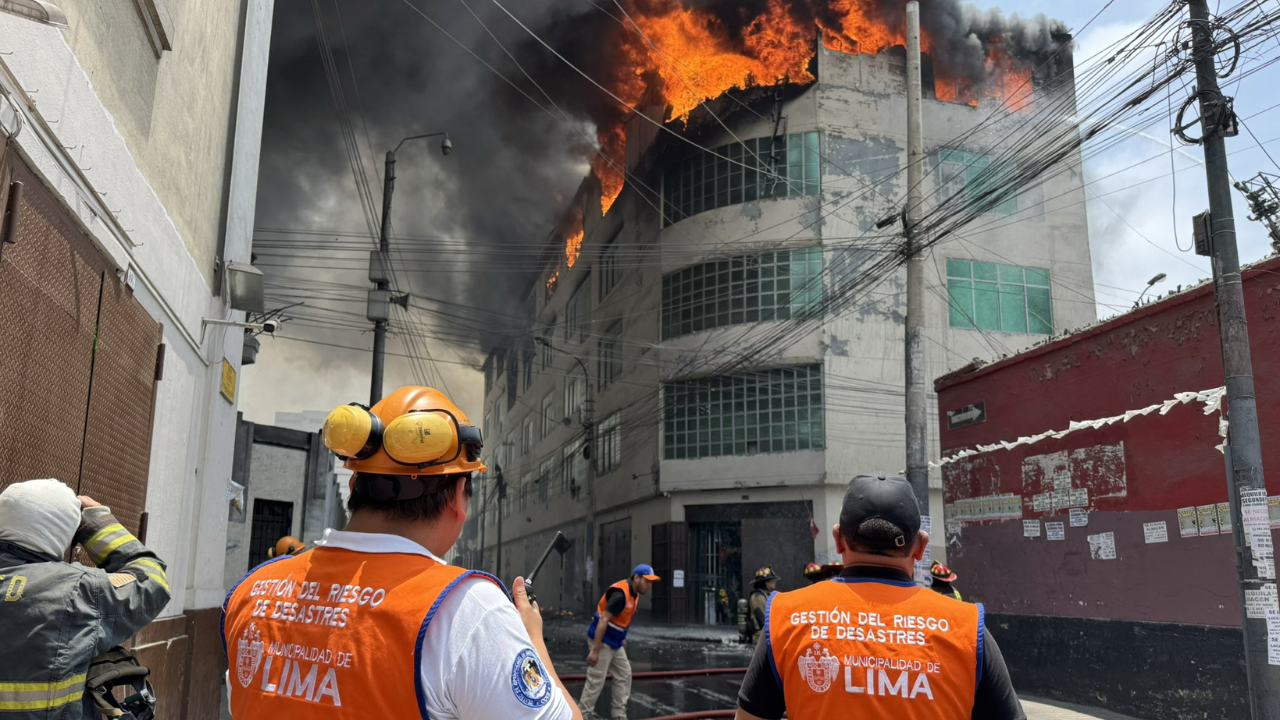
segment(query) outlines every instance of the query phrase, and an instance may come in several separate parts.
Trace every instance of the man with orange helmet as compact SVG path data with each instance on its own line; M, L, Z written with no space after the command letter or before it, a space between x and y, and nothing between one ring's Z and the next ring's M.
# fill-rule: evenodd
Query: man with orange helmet
M473 473L484 471L481 431L443 393L427 387L403 387L370 408L354 404L336 408L325 421L323 440L352 470L349 525L342 531L328 530L313 550L295 555L285 553L252 570L229 594L223 610L223 640L229 663L230 710L236 720L321 717L342 720L373 717L500 718L507 720L581 720L581 715L563 691L544 643L539 607L529 601L523 578L514 580L514 606L497 577L448 565L441 559L458 539L469 509Z
M998 646L985 626L983 606L961 603L915 584L912 571L928 547L928 534L921 530L921 517L913 490L904 477L859 476L848 485L833 536L845 566L838 577L796 591L774 594L769 601L765 630L740 689L736 720L772 720L785 716L815 720L857 717L947 720L978 718L985 720L1026 720Z
M273 547L268 550L268 559L279 557L285 555L294 555L302 552L305 548L305 543L293 536L284 536L277 541Z

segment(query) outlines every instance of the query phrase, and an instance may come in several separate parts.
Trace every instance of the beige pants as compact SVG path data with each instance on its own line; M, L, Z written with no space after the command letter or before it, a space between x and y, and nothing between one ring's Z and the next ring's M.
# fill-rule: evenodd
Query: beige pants
M607 645L602 645L596 665L588 667L585 686L579 701L579 706L586 717L593 712L598 698L604 687L607 674L613 673L612 705L609 718L627 718L626 710L630 695L632 680L632 670L624 647L615 650Z

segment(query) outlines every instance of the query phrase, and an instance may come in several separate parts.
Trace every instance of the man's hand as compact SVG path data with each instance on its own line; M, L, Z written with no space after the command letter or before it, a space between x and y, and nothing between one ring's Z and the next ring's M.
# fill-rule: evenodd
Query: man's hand
M81 502L82 510L85 509L103 506L99 502L86 495L81 495L76 498Z
M536 601L530 603L523 577L518 577L514 580L512 595L517 611L526 630L534 641L541 641L543 637L543 621L540 614L540 608Z
M596 665L599 659L599 648L592 648L587 657L586 661L588 666L593 667Z

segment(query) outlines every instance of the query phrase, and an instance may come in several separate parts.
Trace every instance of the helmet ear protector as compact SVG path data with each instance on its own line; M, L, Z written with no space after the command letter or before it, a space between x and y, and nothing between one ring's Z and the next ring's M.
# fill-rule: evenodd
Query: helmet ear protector
M343 459L364 459L373 455L382 444L384 433L384 427L381 419L370 411L368 407L357 403L351 403L334 409L327 417L323 427L322 435L325 446Z
M483 445L482 431L477 427L460 423L455 414L445 409L425 409L413 410L393 420L384 428L380 419L365 407L354 403L334 409L326 419L323 434L325 446L344 459L364 459L371 456L381 447L393 461L406 465L416 465L419 469L452 463L465 453L468 462L477 462ZM442 458L455 443L457 448L451 457Z

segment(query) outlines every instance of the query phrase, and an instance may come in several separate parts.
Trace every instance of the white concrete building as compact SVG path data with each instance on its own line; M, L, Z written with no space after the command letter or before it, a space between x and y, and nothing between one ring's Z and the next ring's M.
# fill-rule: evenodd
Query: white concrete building
M230 262L249 264L273 2L269 0L54 0L68 26L63 28L0 12L0 116L5 134L2 197L15 198L13 180L24 183L14 232L0 250L0 292L8 309L0 323L0 444L10 451L0 465L0 483L52 474L105 502L167 562L173 598L159 619L136 637L137 650L172 717L216 718L222 671L218 609L224 597L223 565L242 329L204 326L203 319L242 320L245 313L231 310L225 275ZM33 426L59 427L42 440L26 433Z
M598 185L585 182L576 200L586 217L582 256L569 268L561 251L528 300L531 334L494 349L486 366L486 453L503 468L509 496L502 507L504 579L528 570L557 528L577 540L560 578L557 567L540 579L542 598L553 597L547 586L563 582L567 607L593 605L604 585L626 576L634 563L651 561L665 578L641 607L670 622L727 622L757 567L772 564L784 588L801 586L803 565L834 556L832 536L845 486L857 474L904 471L905 461L903 406L905 285L899 229L876 230L876 222L901 210L906 196L905 60L902 51L853 56L819 47L814 84L756 91L710 104L727 127L696 112L685 135L713 153L694 149L633 116L628 125L627 164L634 177L609 212L601 218ZM927 354L930 379L982 358L1000 356L1096 319L1082 177L1077 163L1000 204L927 252ZM977 201L998 181L985 172L1031 115L987 101L976 107L939 101L925 91L926 206L956 195L962 204ZM582 545L588 477L581 409L590 396L595 416L596 576L588 587ZM1074 101L1069 55L1038 77L1034 102ZM494 568L499 513L490 510L468 531L465 557L475 565L482 532L486 569ZM931 479L931 515L942 525L941 488L936 473ZM945 558L940 526L930 553ZM937 429L929 442L937 457Z

